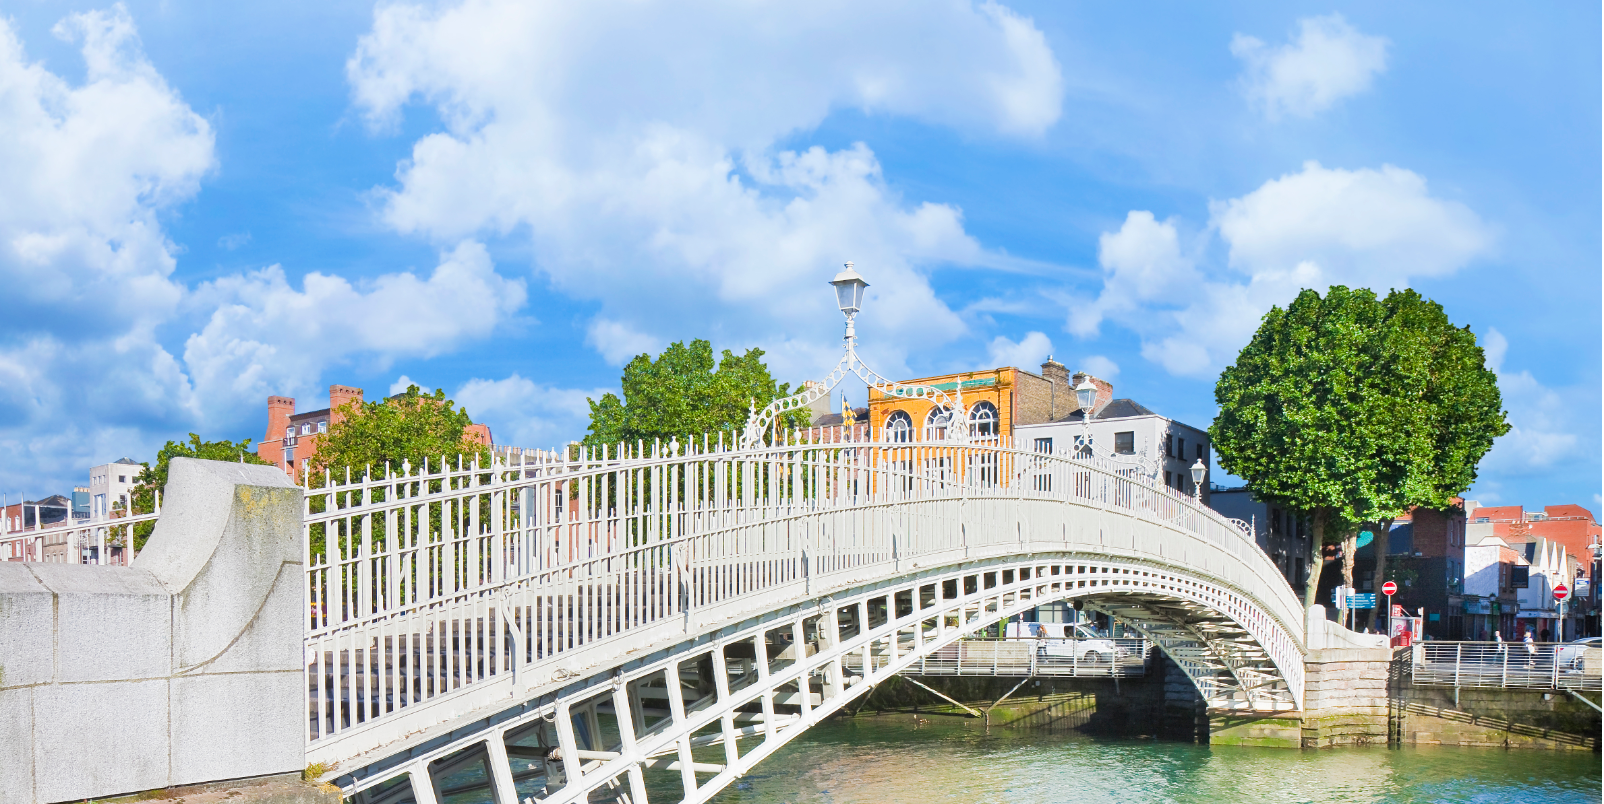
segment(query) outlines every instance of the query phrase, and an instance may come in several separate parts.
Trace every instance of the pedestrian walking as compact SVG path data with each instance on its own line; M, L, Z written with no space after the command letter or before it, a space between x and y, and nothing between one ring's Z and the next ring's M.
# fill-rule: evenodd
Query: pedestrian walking
M1536 652L1534 641L1534 634L1530 629L1526 629L1524 636L1524 644L1527 656L1526 665L1529 668L1533 666Z

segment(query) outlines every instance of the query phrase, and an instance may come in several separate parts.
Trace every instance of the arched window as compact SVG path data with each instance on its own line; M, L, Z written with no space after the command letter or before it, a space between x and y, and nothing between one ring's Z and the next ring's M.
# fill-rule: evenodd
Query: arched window
M891 442L902 443L910 441L913 428L911 417L905 411L897 410L887 416L885 423L886 439Z
M988 401L980 401L970 408L969 417L971 435L975 437L994 437L998 435L998 413L996 407Z
M945 438L947 428L951 418L949 408L937 404L926 415L924 425L925 440L939 440Z

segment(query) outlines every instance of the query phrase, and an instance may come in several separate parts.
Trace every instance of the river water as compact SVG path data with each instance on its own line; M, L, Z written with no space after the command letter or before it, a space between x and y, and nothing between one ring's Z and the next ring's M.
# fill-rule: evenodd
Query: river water
M806 732L713 800L722 804L894 804L1072 802L1076 804L1131 804L1193 802L1200 804L1369 803L1466 802L1535 804L1601 801L1601 759L1594 753L1431 747L1301 750L1204 746L1148 740L1095 739L1073 734L982 727L973 721L938 716L923 725L904 714L829 721Z

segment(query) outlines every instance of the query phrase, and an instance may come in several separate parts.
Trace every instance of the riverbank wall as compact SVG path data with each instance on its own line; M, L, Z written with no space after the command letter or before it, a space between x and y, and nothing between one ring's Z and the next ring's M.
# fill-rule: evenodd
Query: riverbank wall
M1189 678L1161 653L1153 659L1145 677L1122 679L1062 678L1029 679L1015 691L1019 678L921 676L918 680L984 714L989 725L1010 728L1069 730L1104 736L1145 737L1210 744L1315 749L1340 746L1441 745L1557 750L1600 750L1600 712L1567 693L1517 689L1459 689L1415 686L1407 674L1408 652L1381 648L1335 648L1312 651L1305 665L1305 710L1295 712L1263 714L1207 709ZM900 679L881 684L853 711L859 714L897 712L934 716L970 716L968 712Z

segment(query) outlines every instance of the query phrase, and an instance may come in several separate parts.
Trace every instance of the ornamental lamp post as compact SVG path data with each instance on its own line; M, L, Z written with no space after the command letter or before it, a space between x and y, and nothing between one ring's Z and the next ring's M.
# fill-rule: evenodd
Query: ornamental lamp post
M845 262L844 269L829 282L835 289L839 307L846 318L846 329L844 338L847 350L851 350L855 338L854 321L856 313L860 311L864 292L868 284L854 269L852 262Z
M1189 469L1194 483L1194 500L1200 504L1200 496L1201 486L1206 475L1207 469L1201 459L1198 459L1194 465Z
M1074 390L1078 404L1082 413L1082 422L1081 449L1089 454L1091 450L1091 439L1089 431L1089 424L1098 388L1090 382L1088 378L1083 377L1082 381Z

